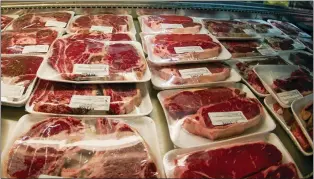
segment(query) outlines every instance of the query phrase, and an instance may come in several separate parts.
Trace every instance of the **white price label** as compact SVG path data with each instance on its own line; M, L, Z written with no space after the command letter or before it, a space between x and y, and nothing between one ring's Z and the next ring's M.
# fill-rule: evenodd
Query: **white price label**
M303 95L297 90L291 90L293 91L289 91L278 93L277 94L278 98L283 102L286 104L290 104L291 103L295 100L298 99L303 98Z
M74 108L84 108L93 110L97 110L108 111L110 107L110 96L91 96L77 95L73 95L70 102L69 107Z
M97 76L99 77L104 76L108 76L109 74L109 66L104 64L74 64L73 73L76 74L81 74L89 76Z
M202 47L200 46L187 46L185 47L174 47L175 52L178 54L190 52L202 52L204 51Z
M19 86L6 84L1 82L1 95L2 97L17 98L21 98L23 94L25 87L23 86Z
M49 46L50 45L30 45L28 46L24 46L22 53L24 54L25 53L44 53L48 52Z
M183 28L183 25L181 24L173 24L161 23L161 28L164 29L172 29L179 28Z
M104 33L112 33L113 29L113 27L111 26L91 26L90 31L100 31Z
M193 68L189 69L179 70L179 74L180 73L182 78L184 79L196 77L207 75L211 75L212 74L208 69L204 67L205 68Z
M249 35L255 35L256 34L255 30L251 29L243 29L244 32Z
M229 124L238 123L248 122L248 121L242 112L243 111L233 111L231 112L212 112L208 113L208 115L212 123L212 124L216 126Z
M67 23L59 21L48 20L45 24L45 26L50 27L61 27L62 28L66 27Z
M267 46L263 45L265 46L263 46L259 48L257 48L257 50L261 55L268 56L273 56L277 55L277 52L272 49L271 47Z

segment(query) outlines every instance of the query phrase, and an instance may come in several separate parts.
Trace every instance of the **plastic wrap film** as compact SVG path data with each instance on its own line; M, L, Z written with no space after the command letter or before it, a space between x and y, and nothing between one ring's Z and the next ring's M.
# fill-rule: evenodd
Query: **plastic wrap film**
M76 8L75 10L76 14L81 15L90 15L105 14L109 14L122 15L126 15L131 14L131 9L119 8Z
M288 22L286 22L275 20L268 20L272 25L278 28L286 34L290 36L290 37L294 39L298 37L309 38L311 38L312 37L294 25Z
M313 40L310 38L299 38L301 37L297 38L298 40L304 44L308 51L313 52Z
M296 65L298 65L303 68L309 71L309 72L313 72L313 54L307 52L301 51L297 51L299 52L291 52L289 56L289 61Z
M4 164L3 173L5 177L12 178L31 178L48 177L52 178L56 177L65 178L156 178L160 176L154 158L149 147L137 130L121 120L102 118L91 118L57 117L48 117L34 124L24 133L16 138L7 155Z

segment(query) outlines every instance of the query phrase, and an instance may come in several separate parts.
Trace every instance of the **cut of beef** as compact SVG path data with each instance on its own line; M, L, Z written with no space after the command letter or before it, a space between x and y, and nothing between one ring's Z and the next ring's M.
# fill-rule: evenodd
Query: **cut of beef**
M67 41L71 41L72 42L80 40L93 41L132 41L132 40L129 34L125 33L118 33L114 34L110 33L104 33L96 31L92 31L94 32L83 33L79 33L68 36L66 38Z
M244 29L249 29L253 31L255 31L254 30L250 28L249 24L247 23L242 22L233 20L219 20L207 19L203 19L203 20L205 27L206 28L207 28L209 32L218 37L249 37L254 36L244 32Z
M61 12L45 12L29 13L19 17L12 23L12 28L13 30L17 30L31 28L41 28L45 27L47 21L55 21L67 23L70 19L72 15L68 12L64 12L60 11Z
M50 28L45 28L43 29L29 29L14 31L5 31L1 33L1 54L18 54L22 53L24 47L30 45L51 45L54 40L58 37L58 31Z
M249 20L245 22L249 23L252 28L258 33L268 33L270 29L274 29L273 26L272 26L266 22L261 20Z
M199 108L203 106L227 100L236 96L244 96L246 95L239 90L239 89L223 87L215 87L217 88L202 89L184 90L166 98L163 102L166 109L170 116L174 119L179 119L187 115L191 114L195 114Z
M97 15L84 15L75 17L75 20L71 21L69 25L69 32L71 33L75 33L84 31L88 31L90 30L92 26L112 27L112 33L116 33L127 32L130 30L130 23L128 17L129 16L121 15L103 14L99 14Z
M278 50L293 50L296 48L293 46L294 42L291 38L280 36L274 36L272 37L267 37L265 38L265 42L270 45L273 49Z
M1 15L1 30L3 30L6 26L7 28L7 25L11 23L13 19L14 18L5 15Z
M288 164L283 164L276 166L272 166L254 175L247 178L248 179L299 179L295 165L292 163L286 163Z
M190 132L190 133L208 138L212 140L228 137L240 134L246 130L255 126L263 119L264 113L263 109L259 102L256 99L250 98L235 97L221 102L204 106L199 109L196 114L184 117L183 128ZM230 123L227 121L222 121L223 125L216 125L211 121L214 120L209 117L209 113L216 112L231 112L233 111L241 111L246 118L246 122L234 123Z
M221 63L209 63L207 64L195 64L170 66L164 67L159 67L151 68L153 73L157 74L158 76L164 80L173 84L184 84L203 83L221 81L226 80L230 75L230 68L227 66ZM207 69L210 73L198 74L194 76L192 75L187 77L183 76L180 72L182 70L193 70L194 68L194 72L197 72L200 68L205 69Z
M222 43L232 55L233 58L246 57L258 56L262 55L258 52L257 48L261 46L261 43L257 41L223 41Z
M291 62L297 65L299 65L304 68L308 69L309 71L313 72L313 55L311 54L299 52L294 52L290 54L289 59Z
M174 172L174 178L216 178L235 179L244 178L256 173L271 166L280 164L282 159L282 155L280 151L273 145L268 143L262 142L255 142L257 143L238 144L238 145L210 150L202 151L195 152L191 154L181 156L175 161L176 165Z

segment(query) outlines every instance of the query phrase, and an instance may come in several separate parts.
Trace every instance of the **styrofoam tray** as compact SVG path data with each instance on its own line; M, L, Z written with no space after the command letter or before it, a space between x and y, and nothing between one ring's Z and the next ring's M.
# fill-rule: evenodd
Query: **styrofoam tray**
M147 50L148 56L148 60L152 63L159 66L164 65L183 64L191 63L195 63L212 62L223 61L227 60L231 58L231 55L227 49L213 36L209 34L209 35L213 40L214 42L218 43L221 47L221 51L219 55L219 56L211 58L205 59L186 60L184 59L176 61L171 61L171 59L163 59L153 53L153 44L150 43L151 39L155 36L145 36L145 42Z
M160 102L166 117L169 131L172 142L177 146L181 148L186 148L200 146L210 144L218 143L222 141L230 141L234 139L242 138L245 136L253 136L255 135L269 132L275 129L276 125L264 107L263 108L265 114L262 121L258 125L247 130L243 133L239 135L226 138L220 139L213 141L209 139L198 136L190 133L181 127L183 120L174 120L168 113L163 103L166 98L171 96L179 92L184 91L182 88L178 90L168 90L159 92L157 96ZM237 88L246 93L246 96L252 98L256 98L249 88L243 84L239 83L223 85L219 86L224 86Z
M294 65L258 65L253 68L254 71L260 79L266 89L278 102L281 106L285 108L289 108L291 104L292 103L287 104L280 100L277 94L272 88L273 81L279 78L286 78L290 77L291 73L299 69L299 67Z
M301 33L298 34L298 36L306 38L311 38L311 36L306 33L299 28L293 24L289 22L285 22L287 23L300 31ZM282 23L282 21L273 20L269 19L269 20L266 21L270 23L272 24L273 23ZM290 36L292 34L286 34ZM275 26L274 24L273 26Z
M132 118L115 118L115 120L119 120L124 122L128 124L132 127L136 129L143 138L148 146L152 154L152 158L153 158L157 166L160 173L160 177L164 178L165 176L162 163L162 158L159 145L157 137L156 127L154 121L150 118L145 116L134 119ZM2 166L4 165L5 159L8 155L10 148L14 142L17 138L25 133L30 129L32 125L49 117L48 115L43 115L26 114L20 118L10 138L6 144L3 151L1 155L1 160ZM78 118L84 121L95 120L95 118L88 118ZM2 169L3 170L4 166Z
M136 34L136 30L133 20L132 16L128 15L116 15L119 16L127 16L128 20L129 31L128 32L135 34ZM77 33L75 32L71 32L70 29L70 25L74 22L75 22L76 19L82 16L89 16L87 15L77 15L75 16L70 20L66 29L66 32L70 34L73 33Z
M312 152L308 152L303 149L295 137L290 130L290 129L286 124L282 116L275 112L273 108L273 103L274 105L277 101L270 95L268 95L264 100L264 104L273 115L280 124L282 127L286 132L292 140L297 147L304 155L308 156L313 155L313 150ZM304 127L299 126L302 128Z
M47 55L47 59L42 63L37 73L38 78L50 81L63 82L79 84L91 84L110 83L127 83L142 82L146 82L150 80L151 78L151 74L146 61L144 57L145 57L140 43L139 42L127 41L101 41L106 45L117 43L130 44L134 46L137 50L137 52L142 56L142 60L144 64L145 63L147 68L146 69L143 77L139 80L135 78L135 74L134 73L130 73L129 78L130 76L130 79L124 80L117 80L113 81L105 80L93 80L79 81L69 80L62 78L60 73L57 71L49 64L48 59L52 54L52 50L51 47ZM128 77L128 73L120 73L126 77ZM63 37L61 38L67 38L65 37L67 36Z
M269 134L263 134L254 136L250 136L244 137L240 139L235 139L231 141L225 141L214 144L209 144L201 147L197 147L185 149L178 149L172 150L165 154L164 159L163 157L163 162L165 169L165 171L167 178L173 178L175 177L173 173L176 166L175 164L175 160L181 155L181 156L187 154L205 150L211 150L220 148L224 148L230 146L238 144L243 144L247 143L263 141L274 145L281 151L282 155L282 163L287 163L291 162L295 164L294 160L293 159L285 147L280 140L275 134L271 133ZM303 179L303 177L297 166L296 167L298 172L299 177Z
M82 115L76 114L55 114L51 113L39 112L33 110L34 105L30 105L30 100L33 94L31 96L25 106L26 111L33 114L38 114L55 115L64 116L89 117L87 116L94 117L109 117L113 118L124 117L136 117L149 115L152 111L153 108L149 94L145 83L137 83L136 86L136 88L140 89L142 97L142 99L141 104L137 107L130 113L126 114L122 114L118 115L108 114L104 111L91 111L86 114ZM35 89L36 90L38 84Z
M292 65L296 65L298 64L294 64L291 60L290 62L290 57L291 53L303 53L308 55L312 55L313 57L313 54L305 51L295 51L293 52L284 52L279 54L279 56L287 62ZM311 75L314 73L309 70L309 69L302 65L301 67L306 70L310 73L311 73Z
M302 119L300 115L301 112L304 107L310 103L313 102L313 94L311 94L299 99L294 101L291 105L291 109L293 113L295 118L301 129L305 135L312 147L313 148L314 148L313 143L313 141L306 129L305 127L305 123Z
M270 23L260 19L234 19L238 21L250 23L250 22L247 21L254 21L259 23L262 24L270 25L272 28L271 32L268 31L267 33L261 33L255 32L258 34L263 35L261 36L265 35L278 34L278 35L283 34L284 34L281 30L274 26Z
M6 16L12 18L13 18L11 22L6 25L1 31L3 31L7 29L15 19L19 17L19 15L8 15L2 14L2 16Z
M152 74L152 83L156 89L160 89L163 90L167 89L184 88L198 87L205 86L217 85L235 83L241 81L241 77L234 69L230 68L230 75L227 79L223 81L211 82L204 83L186 84L172 84L172 83L161 78L156 74L155 75L153 71Z

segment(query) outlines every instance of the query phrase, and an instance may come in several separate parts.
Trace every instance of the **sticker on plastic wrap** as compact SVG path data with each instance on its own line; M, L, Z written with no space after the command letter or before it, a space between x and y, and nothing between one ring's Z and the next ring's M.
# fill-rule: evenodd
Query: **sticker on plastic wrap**
M180 73L182 78L184 79L196 77L207 75L211 75L212 73L206 68L193 68L189 69L179 70Z
M161 28L164 29L172 29L179 28L183 28L183 25L181 24L173 24L161 23Z
M90 31L99 31L105 33L112 33L113 29L113 27L111 26L91 26Z
M49 46L50 45L30 45L28 46L24 46L22 53L24 54L27 53L44 53L48 52Z
M248 122L248 121L242 112L243 111L235 111L231 112L212 112L208 113L208 115L210 119L212 124L216 126L224 125L228 124L239 123Z
M20 86L12 85L5 84L1 82L1 97L19 98L21 98L24 92L25 88L24 86Z
M252 29L243 29L244 32L249 35L255 35L257 33Z
M69 107L74 108L82 108L95 110L108 111L110 108L110 96L93 96L77 95L73 95L70 102Z
M45 24L45 26L50 27L61 27L62 28L66 27L67 23L59 21L48 20Z
M263 45L265 46L263 46L259 48L257 48L258 52L263 55L266 56L275 56L277 54L276 51L275 51L269 46Z
M187 46L185 47L174 47L175 52L178 54L190 52L202 52L204 51L202 47L200 46Z
M277 94L278 98L286 104L288 104L294 101L295 100L302 98L303 98L303 95L297 90L291 90L293 91L289 91L278 93Z
M76 74L80 74L90 76L96 76L101 77L110 75L109 74L109 66L104 64L74 64L73 73Z

